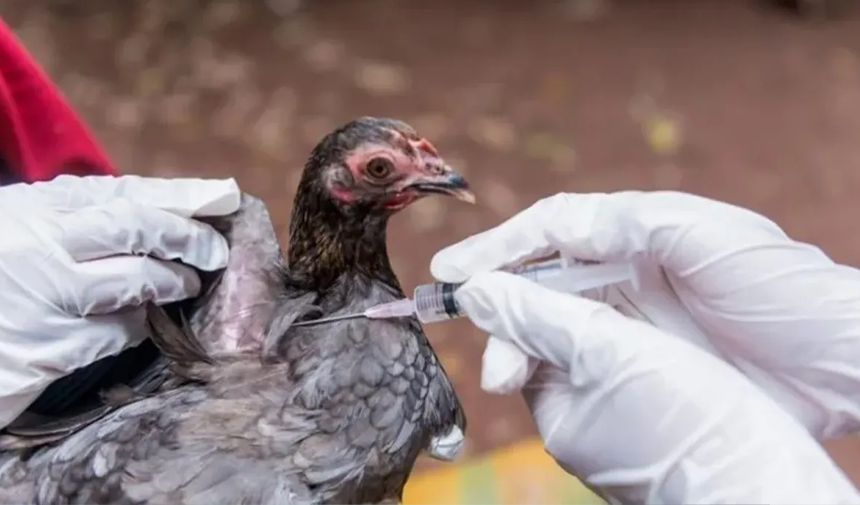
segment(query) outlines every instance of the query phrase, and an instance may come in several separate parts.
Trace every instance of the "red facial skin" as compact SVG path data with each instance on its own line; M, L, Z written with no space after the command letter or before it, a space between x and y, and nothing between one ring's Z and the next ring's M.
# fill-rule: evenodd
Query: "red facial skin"
M437 177L444 169L445 165L432 144L425 139L402 132L392 131L390 143L366 144L356 149L347 156L346 164L356 181L366 181L370 184L385 188L387 193L383 205L385 209L395 211L403 209L424 195L418 191L406 188L407 185L419 179ZM367 163L374 158L384 158L391 162L394 169L386 180L375 179L366 172ZM345 203L352 203L356 198L351 189L340 187L331 187L332 196Z

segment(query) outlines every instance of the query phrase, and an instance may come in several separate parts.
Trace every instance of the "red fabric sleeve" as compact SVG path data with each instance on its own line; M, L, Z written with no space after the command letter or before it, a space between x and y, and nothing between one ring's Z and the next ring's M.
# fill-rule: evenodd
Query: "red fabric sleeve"
M32 182L50 179L60 174L91 175L115 175L116 171L102 149L96 142L86 126L17 38L9 26L0 19L0 152L12 170L25 181Z

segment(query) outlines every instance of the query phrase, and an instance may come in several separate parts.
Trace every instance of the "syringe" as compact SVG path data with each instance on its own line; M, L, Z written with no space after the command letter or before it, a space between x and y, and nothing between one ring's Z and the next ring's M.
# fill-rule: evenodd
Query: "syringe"
M634 283L634 288L638 288L638 280L632 264L624 263L582 263L572 259L562 257L510 268L503 270L526 278L553 290L564 292L575 293L628 281ZM310 326L358 318L381 319L416 316L423 324L458 318L464 315L456 301L454 293L463 283L429 283L416 286L412 298L406 298L373 306L360 313L340 315L296 322L291 326Z
M575 293L628 281L637 284L635 270L630 263L596 263L586 264L562 257L512 268L505 270L554 290ZM430 283L419 285L415 288L412 299L407 298L374 306L364 311L361 316L372 319L385 319L415 315L423 324L462 317L464 315L457 303L453 293L463 284L449 283Z

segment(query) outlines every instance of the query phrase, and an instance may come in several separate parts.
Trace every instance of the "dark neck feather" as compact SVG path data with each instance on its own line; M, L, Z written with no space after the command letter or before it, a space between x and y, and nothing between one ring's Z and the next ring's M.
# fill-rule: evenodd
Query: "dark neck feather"
M386 243L387 216L372 213L367 209L358 208L345 210L339 207L312 180L302 180L299 186L291 218L288 263L291 278L305 288L321 292L328 290L342 275L362 275L370 279L379 280L399 290L400 286L389 262Z

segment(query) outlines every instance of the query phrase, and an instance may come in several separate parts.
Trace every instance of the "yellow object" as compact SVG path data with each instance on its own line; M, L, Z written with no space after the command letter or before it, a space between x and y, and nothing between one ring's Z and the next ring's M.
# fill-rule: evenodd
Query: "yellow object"
M680 127L676 121L663 116L657 116L647 120L645 124L645 133L650 146L656 153L663 155L670 155L677 152L681 143L681 134Z
M403 505L474 504L485 504L580 505L605 503L592 493L576 479L567 474L546 454L540 440L530 440L500 449L482 458L456 465L449 465L413 476L405 489Z

